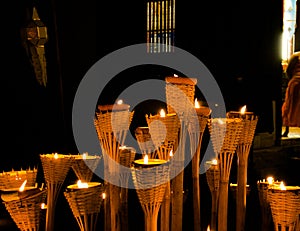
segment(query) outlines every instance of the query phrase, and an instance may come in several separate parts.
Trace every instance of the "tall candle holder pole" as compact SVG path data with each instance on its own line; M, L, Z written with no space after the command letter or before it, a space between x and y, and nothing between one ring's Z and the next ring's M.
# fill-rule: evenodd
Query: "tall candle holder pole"
M145 225L145 231L157 231L157 224L159 211L164 197L167 184L169 180L169 165L166 161L157 159L150 159L148 164L143 164L142 161L137 164L139 160L136 160L134 165L132 168L132 175L133 181L139 201L142 207L144 213ZM152 163L153 162L155 167L152 167Z
M45 231L54 231L54 225L55 209L59 193L61 189L62 185L65 180L66 176L70 169L72 165L74 158L70 155L66 155L60 154L54 153L56 154L41 154L40 157L42 164L47 187L47 205L46 222L46 226Z
M242 120L238 118L213 118L208 120L208 125L212 141L213 148L215 152L218 156L218 161L220 172L220 186L219 190L218 211L218 231L227 231L227 225L228 203L228 195L229 179L232 162L233 157L237 147L241 133L243 127Z
M37 231L40 229L41 207L42 202L44 202L44 199L46 195L47 191L43 189L42 189L37 192L27 197L19 199L10 200L6 201L3 197L5 207L6 209L17 226L21 231Z
M175 170L182 170L172 179L171 188L172 186L171 219L171 231L181 231L183 227L182 225L183 211L184 172L185 149L185 145L187 136L187 130L189 118L194 113L194 104L195 86L198 80L194 78L181 77L177 77L165 77L166 87L166 92L167 110L168 114L176 113L180 120L181 125L179 133L178 144L176 148L176 153L174 156L174 162Z
M66 198L71 209L74 217L75 217L78 225L79 225L80 231L95 231L97 224L97 219L100 212L103 199L102 195L104 191L104 184L97 182L89 182L81 184L87 184L81 189L79 184L69 185L64 193L65 198Z
M245 230L246 205L247 191L247 176L248 162L248 158L252 144L256 127L258 121L258 117L254 115L250 112L228 112L227 115L228 118L242 118L243 127L237 147L236 151L237 155L238 164L237 165L237 179L236 202L236 230L241 231Z
M199 176L200 172L199 170L200 166L200 153L203 134L207 124L207 121L211 112L209 108L203 106L200 108L196 98L195 103L195 109L197 113L197 118L191 116L191 122L188 127L188 131L191 145L190 146L192 158L192 168L193 190L193 198L194 218L194 231L201 230L200 199L200 180Z
M146 119L153 142L159 159L169 161L174 153L177 146L178 139L178 135L180 130L180 122L178 116L175 114L168 114L164 115L158 114L160 115L154 115L146 116ZM168 231L170 228L170 218L171 196L171 188L170 181L168 181L166 187L164 198L161 207L161 212L160 231Z
M279 187L271 187L268 189L271 211L275 227L275 231L284 230L292 231L296 229L299 217L300 211L300 186L282 186L285 188Z
M214 160L206 162L206 169L207 167L206 173L206 177L207 181L211 194L212 201L211 208L211 215L210 230L213 231L217 231L217 220L218 202L219 194L220 176L220 172L219 167L217 161L217 159Z
M130 112L129 109L130 106L122 103L123 104L103 105L99 105L96 113L96 117L94 121L99 140L102 150L104 154L104 170L105 178L111 180L104 182L107 184L109 193L105 202L110 204L105 204L105 230L112 230L117 231L121 229L120 224L116 221L121 218L119 213L120 207L120 187L116 185L120 183L119 169L120 159L120 147L124 145L125 141L134 112ZM114 181L114 184L110 183Z
M122 173L120 173L120 178L122 187L121 188L120 197L121 223L122 231L127 231L128 229L128 182L131 175L131 171L122 171ZM121 149L120 153L120 164L125 167L130 168L134 160L136 155L136 150L132 147L128 147L124 146L119 148Z

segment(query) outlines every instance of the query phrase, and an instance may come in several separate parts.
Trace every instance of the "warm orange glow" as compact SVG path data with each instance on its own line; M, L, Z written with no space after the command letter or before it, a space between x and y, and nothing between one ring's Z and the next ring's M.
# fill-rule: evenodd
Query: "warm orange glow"
M148 156L147 153L144 157L144 164L148 164Z
M270 177L267 178L268 184L271 185L274 183L274 178L270 176Z
M210 231L210 226L208 224L207 231Z
M165 117L166 115L165 111L163 110L165 109L161 109L160 112L160 117Z
M221 119L219 118L217 121L219 122L217 123L221 125L224 124L226 123Z
M25 180L22 184L19 189L19 192L23 192L25 188L25 186L27 182L27 180Z
M176 74L174 74L174 77L178 77L178 75Z
M41 209L47 209L47 205L45 203L41 203Z
M197 97L195 100L195 106L194 104L195 108L200 108L200 105L198 101L197 102Z
M217 159L213 159L212 162L213 165L217 165L218 163Z
M104 191L102 194L102 198L105 199L106 197L106 193Z
M117 102L118 106L119 105L123 104L123 100L121 99L120 98Z
M241 108L240 112L241 114L245 114L246 110L246 105L245 105Z
M286 190L286 188L283 182L283 180L280 184L280 189L282 190Z
M88 183L84 183L80 180L78 180L77 183L78 188L88 188Z
M82 158L85 159L86 159L88 154L87 153L83 153Z
M58 159L58 154L56 152L54 155L54 159Z

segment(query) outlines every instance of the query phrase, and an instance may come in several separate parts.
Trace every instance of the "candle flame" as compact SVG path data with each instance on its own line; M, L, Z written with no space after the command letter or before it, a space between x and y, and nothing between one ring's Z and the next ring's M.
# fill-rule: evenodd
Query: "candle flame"
M23 192L25 188L25 186L27 182L27 180L25 180L22 184L19 189L19 192Z
M120 98L117 102L118 106L119 105L123 104L123 100L121 99Z
M173 155L173 150L171 150L169 154L170 157L174 156Z
M178 77L178 75L176 74L172 75L175 77Z
M144 164L148 164L148 156L147 153L144 157Z
M207 231L210 231L210 226L208 224Z
M222 124L226 123L221 119L220 118L216 121L218 121L218 124L222 125Z
M286 188L283 182L283 180L280 184L280 189L282 190L286 190Z
M58 159L58 154L56 152L54 155L54 159Z
M246 105L245 105L241 108L240 112L241 114L245 114L246 110Z
M105 199L106 197L106 193L104 191L102 194L102 199Z
M80 180L78 180L77 183L78 188L88 188L88 183L84 183Z
M200 108L200 105L196 97L195 101L194 105L195 103L195 108Z
M45 203L41 203L41 209L46 209L47 207Z
M217 165L218 163L217 159L213 159L212 162L213 165Z
M271 185L274 183L274 178L270 176L270 177L267 178L268 184Z
M87 158L88 153L83 153L82 158L85 159Z
M165 109L161 109L160 112L160 117L165 117L166 115L165 111L163 110Z

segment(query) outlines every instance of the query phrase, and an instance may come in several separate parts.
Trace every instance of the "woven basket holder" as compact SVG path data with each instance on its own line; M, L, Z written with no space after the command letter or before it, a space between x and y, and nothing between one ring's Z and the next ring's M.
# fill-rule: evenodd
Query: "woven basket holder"
M99 163L102 157L103 156L87 156L87 158L85 159L83 159L82 155L74 155L75 157L72 166L71 166L78 179L79 179L85 182L90 182L93 176L93 174Z
M35 194L31 196L24 198L20 200L16 200L5 202L3 202L5 206L11 217L19 229L23 231L38 231L40 226L41 210L41 203L43 203L45 199L46 195L46 190L42 190L42 191Z
M37 173L37 169L33 168L35 169L29 169L18 171L11 171L0 173L0 189L19 188L26 179L27 181L26 185L30 187L30 186L34 186L36 182Z
M167 114L166 117L162 117L159 115L154 115L146 116L146 121L148 125L150 134L157 151L157 154L159 159L168 160L170 159L170 153L172 149L174 155L176 150L179 137L180 125L180 121L177 115L175 114ZM161 124L162 123L165 125L161 127ZM156 121L160 121L160 123L154 122Z
M290 228L287 230L295 230L299 218L300 210L300 190L285 190L275 189L269 188L268 192L268 196L270 204L272 216L276 231L280 225L284 231L286 227Z

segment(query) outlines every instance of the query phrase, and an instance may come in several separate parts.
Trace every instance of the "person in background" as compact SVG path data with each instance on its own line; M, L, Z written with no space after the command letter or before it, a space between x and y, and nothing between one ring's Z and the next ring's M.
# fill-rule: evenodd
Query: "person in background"
M283 134L281 135L284 137L288 137L289 129L289 127L300 127L300 51L296 52L290 57L286 71L287 74L289 79L290 79L287 86L285 94L285 98L282 107L282 125L285 126L285 130Z

